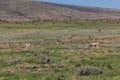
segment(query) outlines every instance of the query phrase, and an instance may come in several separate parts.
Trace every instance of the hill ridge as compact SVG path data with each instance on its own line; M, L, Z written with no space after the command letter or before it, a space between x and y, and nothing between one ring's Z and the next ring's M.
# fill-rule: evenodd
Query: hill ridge
M120 10L118 9L103 8L89 7L83 6L69 5L61 4L46 2L37 1L29 0L0 0L0 19L7 20L37 20L54 19L60 20L69 19L110 19L114 18L115 19L120 18Z

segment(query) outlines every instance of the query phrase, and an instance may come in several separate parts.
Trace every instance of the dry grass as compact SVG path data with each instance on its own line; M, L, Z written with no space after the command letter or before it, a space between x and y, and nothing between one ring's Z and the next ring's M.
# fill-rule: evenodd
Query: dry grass
M67 80L65 79L72 80L70 79L77 80L97 80L101 79L110 80L115 80L119 79L119 73L120 63L119 65L120 57L120 32L119 28L113 30L108 27L108 28L103 29L102 32L99 32L98 29L94 28L90 29L85 28L85 29L81 28L77 28L71 29L73 28L59 29L43 29L39 30L33 29L32 30L26 29L19 29L13 28L15 29L5 32L1 31L0 34L1 39L0 40L0 79L3 80L29 80L34 79L36 80L41 79L48 80L50 79L55 80L60 79ZM98 67L102 69L103 70L103 74L95 75L82 76L78 76L76 73L76 69L85 65L86 65ZM99 45L100 44L98 48L93 48L89 47L89 44L95 40L99 41ZM25 44L30 44L32 45L28 47L27 49Z

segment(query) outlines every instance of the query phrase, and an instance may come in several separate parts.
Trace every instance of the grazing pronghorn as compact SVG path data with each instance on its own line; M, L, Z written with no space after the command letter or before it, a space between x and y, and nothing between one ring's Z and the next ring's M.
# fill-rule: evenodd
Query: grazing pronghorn
M99 44L99 42L97 41L90 43L89 46L90 47L98 48Z
M27 43L23 45L25 45L25 49L26 47L27 49L31 47L31 43Z

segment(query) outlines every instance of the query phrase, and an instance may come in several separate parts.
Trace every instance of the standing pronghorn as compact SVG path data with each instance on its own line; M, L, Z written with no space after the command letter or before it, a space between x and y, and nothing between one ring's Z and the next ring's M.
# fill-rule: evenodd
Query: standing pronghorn
M31 47L31 43L25 43L24 45L26 49L29 49Z
M96 41L91 43L90 42L89 47L98 48L99 47L99 43L100 42Z

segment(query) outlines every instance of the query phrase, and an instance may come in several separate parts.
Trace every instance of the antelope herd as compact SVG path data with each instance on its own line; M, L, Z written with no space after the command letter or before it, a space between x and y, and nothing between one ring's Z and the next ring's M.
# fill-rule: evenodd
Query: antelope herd
M19 43L15 42L15 43L12 42L12 43L4 43L4 44L0 44L0 46L1 48L5 48L5 46L11 47L11 48L18 49L18 48L22 50L22 49L30 49L32 46L35 46L35 45L44 45L47 44L47 45L51 45L51 44L58 45L59 44L65 45L71 43L72 44L72 41L74 41L74 39L71 39L67 41L66 40L60 40L61 41L58 40L53 42L47 42L47 43L42 44L43 42L40 42L39 44L38 42L32 43L31 42L18 42ZM88 48L98 48L100 43L98 42L98 40L92 41L91 42L87 43L88 44ZM79 39L78 39L79 40ZM38 44L37 43L38 43ZM86 44L86 43L85 44Z

